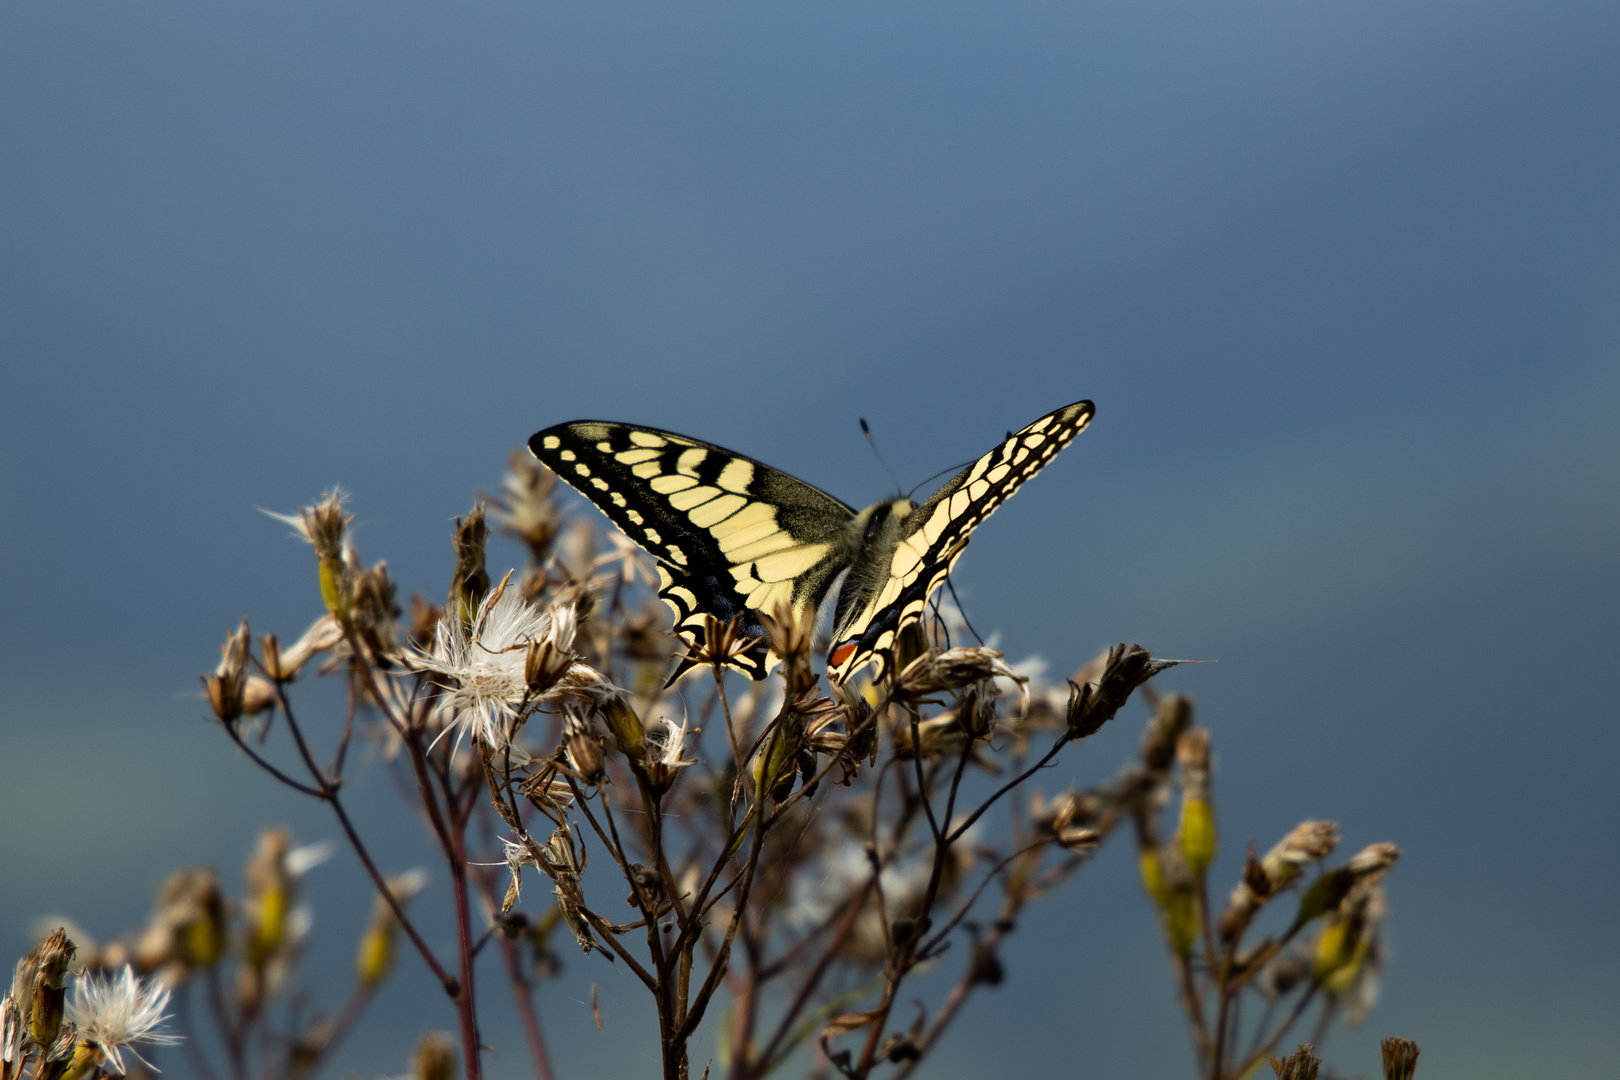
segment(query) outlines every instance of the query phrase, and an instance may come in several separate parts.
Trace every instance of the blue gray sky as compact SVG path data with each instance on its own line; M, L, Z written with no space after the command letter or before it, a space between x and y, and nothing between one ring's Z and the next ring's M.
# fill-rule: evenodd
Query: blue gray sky
M1306 815L1339 819L1349 846L1389 838L1408 852L1392 879L1392 969L1367 1029L1329 1044L1343 1070L1371 1072L1378 1036L1416 1037L1426 1077L1617 1076L1620 1004L1615 714L1609 660L1620 646L1620 8L1596 2L1072 2L820 4L21 3L0 8L0 721L0 954L13 955L36 914L67 910L97 934L138 922L164 866L212 860L233 876L256 824L286 819L312 840L332 825L265 784L202 723L194 683L234 620L294 633L316 612L307 554L253 508L291 509L336 481L353 490L361 550L430 595L448 581L448 520L498 481L505 453L539 427L584 415L658 424L750 453L860 505L891 488L858 433L864 415L907 485L986 449L1005 431L1080 396L1098 402L1094 427L978 534L957 578L973 621L1064 671L1116 639L1217 663L1174 671L1165 684L1195 694L1215 739L1228 880L1249 838L1265 845ZM1002 988L931 1068L936 1077L1191 1075L1152 921L1126 859L1111 851L1020 928ZM575 957L541 1001L565 1073L636 1075L640 1014L631 982ZM406 1033L451 1021L405 978L338 1065L367 1077L400 1070ZM365 906L350 867L316 871L317 935L343 971ZM1080 777L1110 773L1136 740L1138 711L1073 756ZM378 813L379 845L400 865L421 854L412 835ZM509 1017L497 1011L491 1035L515 1076L523 1061ZM599 981L610 1029L598 1036L581 1002Z

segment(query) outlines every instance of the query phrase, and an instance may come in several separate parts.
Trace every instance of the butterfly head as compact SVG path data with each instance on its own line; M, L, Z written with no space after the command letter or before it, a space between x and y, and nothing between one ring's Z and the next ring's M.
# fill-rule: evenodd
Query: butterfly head
M856 551L874 551L897 544L902 536L905 521L915 508L915 503L903 496L878 502L858 514L848 524L848 534Z

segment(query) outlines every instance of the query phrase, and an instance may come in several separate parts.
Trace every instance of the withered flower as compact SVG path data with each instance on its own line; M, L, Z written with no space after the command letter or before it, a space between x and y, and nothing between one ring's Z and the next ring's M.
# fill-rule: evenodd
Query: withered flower
M521 897L521 872L524 866L533 866L539 868L539 861L529 843L509 840L503 837L501 841L504 849L505 862L510 874L509 886L502 903L501 910L503 915L509 912Z
M697 640L683 656L692 665L722 667L756 647L760 639L743 635L741 628L741 615L737 615L724 622L708 614L704 614L702 632L696 635Z
M1301 926L1339 907L1357 887L1369 887L1380 880L1400 857L1401 851L1392 843L1377 843L1362 849L1343 866L1325 872L1313 882L1302 898L1295 919L1295 927Z
M1304 873L1305 867L1329 854L1339 841L1336 823L1328 821L1305 821L1298 825L1261 859L1256 861L1251 850L1242 878L1235 887L1220 918L1222 935L1229 941L1239 934L1257 908L1267 900L1293 883Z
M343 504L348 495L339 487L333 487L313 506L303 507L297 516L263 511L268 516L292 526L296 534L311 544L319 561L319 582L321 594L328 612L342 619L347 619L349 612L349 586L350 560L346 557L345 530L354 517L343 512Z
M502 498L491 500L497 526L529 548L531 561L537 564L544 562L562 521L562 515L553 497L556 475L543 466L526 449L514 449L508 457L508 471L502 482Z
M1115 715L1137 688L1159 673L1176 665L1179 661L1158 660L1138 645L1121 643L1110 648L1103 658L1101 673L1095 681L1071 682L1071 695L1065 718L1069 738L1083 738L1095 733Z
M583 913L584 903L581 881L585 863L575 851L573 834L565 827L558 827L539 854L542 868L553 879L557 905L563 921L569 928L584 953L600 948Z
M422 1035L412 1056L410 1064L410 1080L454 1080L457 1069L457 1061L454 1043L447 1034L433 1032Z
M993 682L987 679L970 684L960 692L954 714L957 725L969 738L982 739L989 735L996 722L995 700L998 694Z
M228 633L221 650L222 658L214 673L201 677L206 697L215 716L224 723L231 724L242 717L247 681L247 666L251 637L248 621L245 617L238 630Z
M396 587L390 576L385 562L379 562L372 567L355 574L352 587L353 596L352 623L366 643L376 654L387 654L395 648L399 635L398 620L402 612L396 597Z
M438 712L452 716L461 728L490 748L503 748L511 737L510 727L519 717L519 706L533 698L529 688L529 655L536 642L548 643L551 657L564 655L560 633L566 633L570 642L567 609L544 610L526 601L504 582L481 601L469 625L457 617L439 620L431 653L414 648L405 653L405 663L412 669L432 672L443 677L446 693L439 701ZM573 664L553 686L554 691L578 689L588 692L595 681L607 682L588 670L570 679L583 665Z
M765 629L771 652L782 661L786 692L789 697L796 697L810 692L816 686L817 678L810 665L810 656L815 627L813 619L805 620L788 602L780 602L769 615L761 613L760 622Z
M1314 1055L1311 1044L1301 1044L1294 1054L1284 1057L1271 1056L1268 1060L1278 1080L1317 1080L1322 1061Z
M570 768L586 785L598 785L605 779L605 761L601 742L591 727L590 719L576 708L566 707L564 713L564 723L562 739L565 758Z
M261 642L261 652L266 672L270 679L285 682L293 682L302 669L314 656L333 649L344 639L342 625L332 615L327 614L314 621L292 645L282 648L274 635L265 635Z
M117 975L106 977L92 975L80 976L75 981L72 998L67 1007L67 1017L77 1027L80 1039L94 1049L99 1066L122 1075L126 1072L122 1051L127 1048L139 1060L150 1067L133 1047L134 1043L143 1042L157 1045L178 1043L181 1037L163 1029L170 991L157 983L140 981L126 965Z
M479 608L490 588L489 576L485 568L485 550L488 534L483 503L477 503L465 518L456 517L452 542L456 560L447 602L448 608L458 621L469 624L481 615Z
M946 691L959 690L972 684L998 677L1012 680L1023 690L1029 680L1006 663L1000 651L982 646L971 646L928 652L914 660L900 673L896 697L904 699L915 700Z
M1386 1080L1413 1080L1420 1049L1415 1041L1397 1037L1389 1037L1382 1041L1381 1046L1384 1076Z
M661 718L656 722L664 725L662 731L656 728L646 735L647 757L645 763L648 783L654 792L660 795L665 794L674 783L680 769L696 764L697 758L685 758L686 749L685 742L688 737L687 722L684 718L679 726L667 718ZM693 729L691 734L695 734L702 729Z
M347 527L353 520L353 515L344 514L343 507L348 495L341 487L333 486L315 505L302 507L297 515L281 514L261 509L267 516L291 526L299 537L312 545L318 558L341 563L344 534Z
M573 650L577 626L576 608L571 605L554 605L550 610L550 630L544 638L530 641L524 656L524 679L531 695L541 696L557 684L577 658Z
M666 661L672 653L673 640L665 629L670 617L662 604L656 603L644 611L625 619L620 628L619 638L622 651L627 659L657 662Z
M1144 731L1141 744L1141 754L1145 768L1152 773L1161 773L1167 770L1174 759L1176 746L1183 732L1190 726L1192 718L1192 700L1184 695L1168 694L1163 697Z

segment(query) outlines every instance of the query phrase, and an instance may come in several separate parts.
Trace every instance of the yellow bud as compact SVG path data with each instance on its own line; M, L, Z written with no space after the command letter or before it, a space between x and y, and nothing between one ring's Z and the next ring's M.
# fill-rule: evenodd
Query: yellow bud
M286 925L289 897L285 888L277 885L266 889L257 897L258 907L258 920L253 932L250 951L253 963L261 963L277 950L283 941Z
M643 761L646 757L646 734L640 719L622 698L616 696L608 699L600 709L619 749L632 761Z
M382 982L391 969L394 957L394 923L391 917L386 920L375 920L362 936L356 956L357 978L363 988L370 990Z
M91 1075L100 1060L100 1055L96 1048L87 1042L81 1042L76 1045L72 1058L59 1080L82 1080Z
M1165 905L1165 923L1167 939L1170 946L1178 955L1185 956L1189 954L1197 937L1197 926L1194 897L1192 890L1177 889L1168 893Z
M427 1033L421 1037L412 1060L410 1072L413 1080L452 1080L456 1074L455 1048L449 1037L438 1033Z
M1352 919L1334 918L1327 921L1317 940L1314 962L1314 976L1321 983L1351 963L1354 958L1358 944Z
M185 953L190 960L202 967L213 967L224 955L226 943L223 926L208 918L202 918L185 927Z
M1217 835L1215 818L1210 804L1204 799L1189 799L1183 803L1180 833L1180 842L1183 854L1194 877L1202 877L1214 859L1217 849Z
M1144 889L1157 906L1162 909L1166 908L1168 899L1161 862L1156 849L1150 848L1142 851L1139 857L1139 869Z
M328 612L341 621L348 621L348 605L343 584L344 567L341 562L335 559L322 559L319 565L319 580L321 595Z

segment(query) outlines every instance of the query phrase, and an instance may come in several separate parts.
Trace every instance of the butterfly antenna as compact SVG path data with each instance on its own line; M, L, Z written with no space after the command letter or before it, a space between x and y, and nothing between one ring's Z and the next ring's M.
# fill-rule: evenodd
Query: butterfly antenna
M946 583L948 588L962 618L964 623L981 646L985 644L984 639L973 626L967 615L957 594L951 576L947 574Z
M897 476L882 455L877 446L867 421L863 416L859 420L860 428L879 462L889 474L894 484L897 493L901 492Z
M959 472L973 462L970 460L950 466L927 477L916 485L907 494L908 499L920 488L938 478L947 474Z

